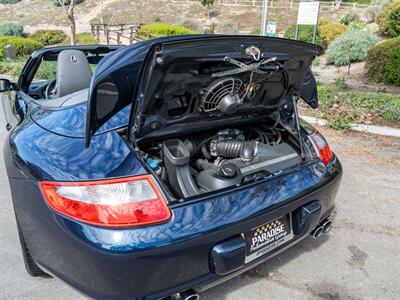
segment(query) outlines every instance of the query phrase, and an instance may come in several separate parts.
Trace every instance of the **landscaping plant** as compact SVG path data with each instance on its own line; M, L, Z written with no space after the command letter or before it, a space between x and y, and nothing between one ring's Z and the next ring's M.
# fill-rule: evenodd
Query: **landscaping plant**
M156 23L158 24L150 24L142 26L139 32L139 37L142 39L147 39L160 36L185 35L183 34L193 34L196 32L194 31L189 29L181 26L175 25L166 24L162 24Z
M400 51L400 37L389 39L375 46L369 50L366 60L366 66L368 77L378 82L390 83L395 84L400 86L400 62L398 58L398 55Z
M392 37L396 37L400 35L400 0L395 0L389 5L384 8L377 17L377 23L379 24L380 28L380 32L384 35L390 36Z
M19 2L22 0L0 0L0 4L14 4Z
M378 38L374 35L366 31L360 30L350 30L337 38L329 45L326 54L327 62L334 64L337 66L342 66L349 65L354 62L364 61L367 56L368 50L372 47L378 42Z
M67 35L61 30L38 30L36 31L30 35L30 38L40 42L41 43L46 46L49 45L53 45L62 43L67 37Z
M17 23L13 22L0 22L0 36L19 36L22 34L23 30L23 26Z
M63 6L68 6L71 2L71 0L53 0L53 3L54 5L59 7L65 5ZM83 2L85 0L74 0L75 4L79 4Z
M30 55L34 50L44 47L42 46L44 45L39 42L32 39L20 37L0 37L0 56L4 56L4 47L7 45L12 45L16 50L17 57L18 56L23 56Z
M320 36L324 43L324 44L328 45L335 39L339 36L348 31L348 27L346 25L334 23L327 23L329 24L319 26L319 32Z
M313 39L314 26L310 25L299 25L298 34L298 40L305 42L312 43ZM286 30L284 37L288 39L295 39L296 25L293 25ZM316 39L315 43L319 45L323 42L322 41L318 31L317 29Z
M340 16L339 21L339 23L346 25L348 25L352 22L355 21L360 20L360 16L359 15L356 11L352 10L353 11L350 11L344 15Z

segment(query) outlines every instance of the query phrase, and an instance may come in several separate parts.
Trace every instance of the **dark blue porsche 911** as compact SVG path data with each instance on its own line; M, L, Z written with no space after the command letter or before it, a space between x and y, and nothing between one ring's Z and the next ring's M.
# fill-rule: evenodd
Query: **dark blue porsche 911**
M321 134L298 117L297 104L301 99L314 108L318 105L316 81L309 67L320 49L314 45L284 39L249 36L217 36L196 35L153 39L125 47L109 46L79 46L44 48L31 54L16 84L1 78L0 85L9 134L3 150L26 269L31 276L55 276L90 297L98 299L197 299L200 292L235 276L280 253L310 235L317 237L331 229L334 201L342 174L340 163ZM54 78L44 78L40 68L54 69Z

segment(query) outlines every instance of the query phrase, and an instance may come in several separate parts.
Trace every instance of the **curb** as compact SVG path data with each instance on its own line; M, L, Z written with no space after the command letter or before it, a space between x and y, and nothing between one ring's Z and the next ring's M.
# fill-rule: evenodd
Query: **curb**
M357 124L350 124L350 129L356 131L387 136L390 136L400 138L400 129L390 127L373 125ZM301 118L310 123L324 126L328 125L326 120L308 116L301 116Z

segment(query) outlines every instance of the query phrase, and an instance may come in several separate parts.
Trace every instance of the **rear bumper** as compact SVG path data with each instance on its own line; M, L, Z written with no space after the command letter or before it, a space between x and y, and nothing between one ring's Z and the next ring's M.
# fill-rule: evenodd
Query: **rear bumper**
M11 186L16 213L28 246L35 261L48 271L83 293L97 299L160 298L191 288L201 291L245 271L302 240L316 225L311 225L295 237L290 243L247 265L242 265L234 271L224 275L218 275L211 270L210 253L214 246L262 224L275 219L309 203L317 201L320 205L318 221L327 217L334 208L334 200L340 183L342 168L336 157L327 169L322 163L310 163L300 168L262 182L253 183L233 191L216 193L206 198L199 198L172 206L173 216L169 222L155 226L133 229L104 229L76 222L65 218L49 210L45 205L36 182L10 179Z

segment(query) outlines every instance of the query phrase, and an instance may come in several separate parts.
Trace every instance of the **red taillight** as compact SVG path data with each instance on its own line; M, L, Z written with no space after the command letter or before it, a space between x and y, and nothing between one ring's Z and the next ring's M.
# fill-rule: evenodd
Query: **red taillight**
M310 136L309 134L310 139L313 144L323 163L326 165L333 159L333 154L327 142L323 136L317 131L314 131Z
M171 217L171 213L163 196L156 183L150 175L140 176L99 181L79 182L39 182L40 187L47 203L52 209L71 218L94 225L113 227L138 226L159 223L167 220Z

